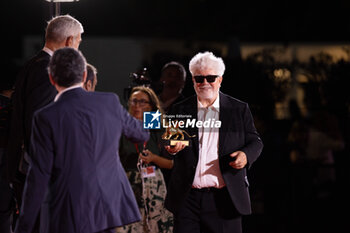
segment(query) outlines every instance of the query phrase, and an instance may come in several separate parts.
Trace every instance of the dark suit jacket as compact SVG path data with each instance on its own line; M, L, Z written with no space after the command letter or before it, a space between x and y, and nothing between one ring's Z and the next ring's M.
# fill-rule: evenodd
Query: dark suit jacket
M56 88L50 84L47 68L50 60L50 55L47 53L41 50L33 58L28 61L18 75L14 88L15 88L12 98L13 111L11 121L10 133L8 145L7 162L9 178L11 182L13 181L19 166L22 145L24 144L26 150L28 150L31 132L33 115L35 111L53 101L57 93Z
M132 190L120 161L118 151L121 134L136 142L148 140L149 134L142 127L142 123L129 115L115 94L110 93L88 92L79 87L63 93L57 102L53 102L35 113L33 123L32 141L30 150L31 164L27 177L25 189L23 196L23 203L16 233L28 232L32 228L41 205L41 228L45 228L47 233L87 233L98 232L108 228L124 225L140 220L140 213Z
M262 151L263 145L255 128L252 116L248 104L224 94L220 92L220 110L219 117L222 123L219 132L219 160L221 172L232 201L238 212L243 215L252 213L248 188L247 170L258 157ZM185 130L192 135L197 135L197 137L191 138L191 142L192 146L185 148L174 156L174 165L169 183L165 205L171 212L176 213L186 197L191 188L196 170L198 159L198 128ZM176 114L192 115L193 118L197 118L197 96L192 96L174 106L171 113ZM246 152L248 163L246 168L239 170L232 168L227 164L231 161L229 154L238 150Z

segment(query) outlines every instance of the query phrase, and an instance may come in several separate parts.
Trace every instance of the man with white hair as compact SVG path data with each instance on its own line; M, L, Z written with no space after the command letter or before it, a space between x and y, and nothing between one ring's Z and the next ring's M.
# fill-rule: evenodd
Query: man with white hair
M81 40L81 35L84 31L82 24L76 19L69 15L62 15L53 18L49 21L46 28L45 41L44 47L32 58L26 63L18 75L14 88L14 92L12 96L13 108L7 154L7 172L9 181L13 186L18 206L20 207L21 203L23 188L28 165L27 160L29 156L28 151L30 141L33 115L35 111L53 101L57 93L56 89L50 84L49 78L47 70L50 58L57 49L65 47L71 47L78 50Z
M210 52L196 54L191 60L189 66L196 94L173 106L171 114L177 115L181 114L191 116L198 121L209 121L222 122L218 124L214 124L209 127L192 127L185 129L192 135L197 135L197 137L190 138L192 146L185 147L179 143L172 147L166 145L165 149L174 156L174 164L169 184L165 205L174 215L174 233L181 233L189 232L194 233L242 233L241 215L251 214L251 206L248 188L247 170L259 156L263 148L263 144L256 130L248 104L220 92L220 88L223 78L225 67L223 60ZM220 125L219 129L214 127Z

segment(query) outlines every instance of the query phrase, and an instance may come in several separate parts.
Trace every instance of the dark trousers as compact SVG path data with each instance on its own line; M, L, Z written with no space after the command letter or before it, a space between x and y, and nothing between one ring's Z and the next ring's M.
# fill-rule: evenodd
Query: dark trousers
M18 171L16 175L15 179L12 184L13 185L14 195L16 199L16 203L17 205L18 211L21 211L22 201L23 193L26 180L26 176L22 173ZM40 233L40 211L36 219L36 221L31 232L32 233ZM17 224L19 213L14 213L13 220L14 229Z
M15 209L15 200L13 192L8 181L5 177L5 164L4 160L5 150L2 148L0 148L0 232L3 233L8 233L12 232L12 221L13 213Z
M174 215L174 233L242 233L242 218L233 205L227 190L225 187L221 189L191 189L191 190L179 212Z
M3 233L10 233L12 228L12 215L14 211L14 200L12 192L8 183L0 177L0 232Z

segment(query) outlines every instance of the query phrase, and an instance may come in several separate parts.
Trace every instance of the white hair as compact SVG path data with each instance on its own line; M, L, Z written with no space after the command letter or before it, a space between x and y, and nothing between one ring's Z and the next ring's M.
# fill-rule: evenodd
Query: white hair
M59 43L65 40L69 37L71 36L75 37L84 32L83 26L82 25L78 20L67 14L67 15L56 16L49 21L46 29L46 33L45 38L50 41L57 42Z
M189 64L189 69L192 75L198 71L201 70L210 69L214 71L216 75L222 76L224 73L225 69L225 65L222 58L218 57L217 57L211 52L206 51L206 52L196 54L191 60Z

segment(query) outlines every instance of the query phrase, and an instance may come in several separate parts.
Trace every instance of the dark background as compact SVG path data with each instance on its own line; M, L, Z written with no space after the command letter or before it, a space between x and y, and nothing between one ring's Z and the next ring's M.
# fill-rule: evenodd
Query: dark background
M350 22L349 18L350 2L345 0L339 0L322 2L315 0L302 1L282 0L269 1L199 0L179 0L175 1L149 0L145 1L133 0L82 0L76 3L61 3L61 12L70 14L77 18L83 23L87 36L131 36L142 37L147 36L167 38L180 38L184 40L203 40L224 41L234 37L243 42L280 42L285 43L298 42L340 42L349 41L350 31ZM50 3L43 0L3 0L1 4L2 39L7 46L11 45L12 54L19 56L21 52L19 47L21 36L28 34L42 34L46 26L46 22L50 17Z
M86 28L90 35L123 35L143 36L148 35L166 37L177 37L187 39L197 39L206 38L216 40L224 40L232 35L243 41L281 41L287 43L293 41L344 41L349 39L350 29L348 15L350 8L350 2L345 0L322 2L314 0L303 1L281 0L269 1L193 0L164 1L158 0L140 1L136 0L82 0L77 3L62 3L61 8L62 12L71 14L80 19ZM8 39L25 34L42 33L45 26L44 19L48 17L48 9L50 4L42 0L14 0L1 2L1 18L4 25L2 30Z
M244 61L240 59L239 52L231 57L224 57L227 68L225 75L236 77L229 82L224 79L222 90L231 95L248 102L256 119L256 125L265 145L263 153L250 172L251 194L254 214L244 218L245 233L263 233L330 232L350 232L347 215L349 211L349 196L350 176L348 167L350 154L350 98L349 91L350 67L349 60L343 60L333 63L328 55L320 55L305 63L299 61L283 62L276 59L266 50ZM273 43L287 45L294 43L316 44L321 43L342 43L349 44L350 30L350 1L344 0L322 2L314 0L306 1L278 0L280 1L188 0L167 1L163 0L82 0L76 3L61 3L61 14L67 13L77 18L84 25L83 44L84 38L99 37L157 38L166 40L173 39L183 41L189 49L198 41L235 44L231 49L239 50L239 43ZM290 83L276 82L273 78L273 70L280 68L287 69L293 74L302 69L306 71L310 81L303 88L310 91L307 98L312 99L322 99L326 112L335 117L345 144L344 149L334 153L337 176L336 182L326 187L316 186L311 171L315 170L315 164L296 164L291 161L289 156L292 146L287 140L293 124L301 118L276 119L274 115L275 102L283 100ZM54 7L43 0L1 0L1 30L3 50L2 80L7 79L14 80L18 69L23 63L23 38L27 35L44 35L46 23L54 13ZM154 54L154 61L143 64L149 68L151 77L158 79L160 69L164 62L175 54ZM191 53L173 57L187 65L189 60L198 50L213 49L209 46L195 49ZM194 94L190 78L184 94ZM326 192L327 197L319 197ZM304 120L309 123L309 118Z

